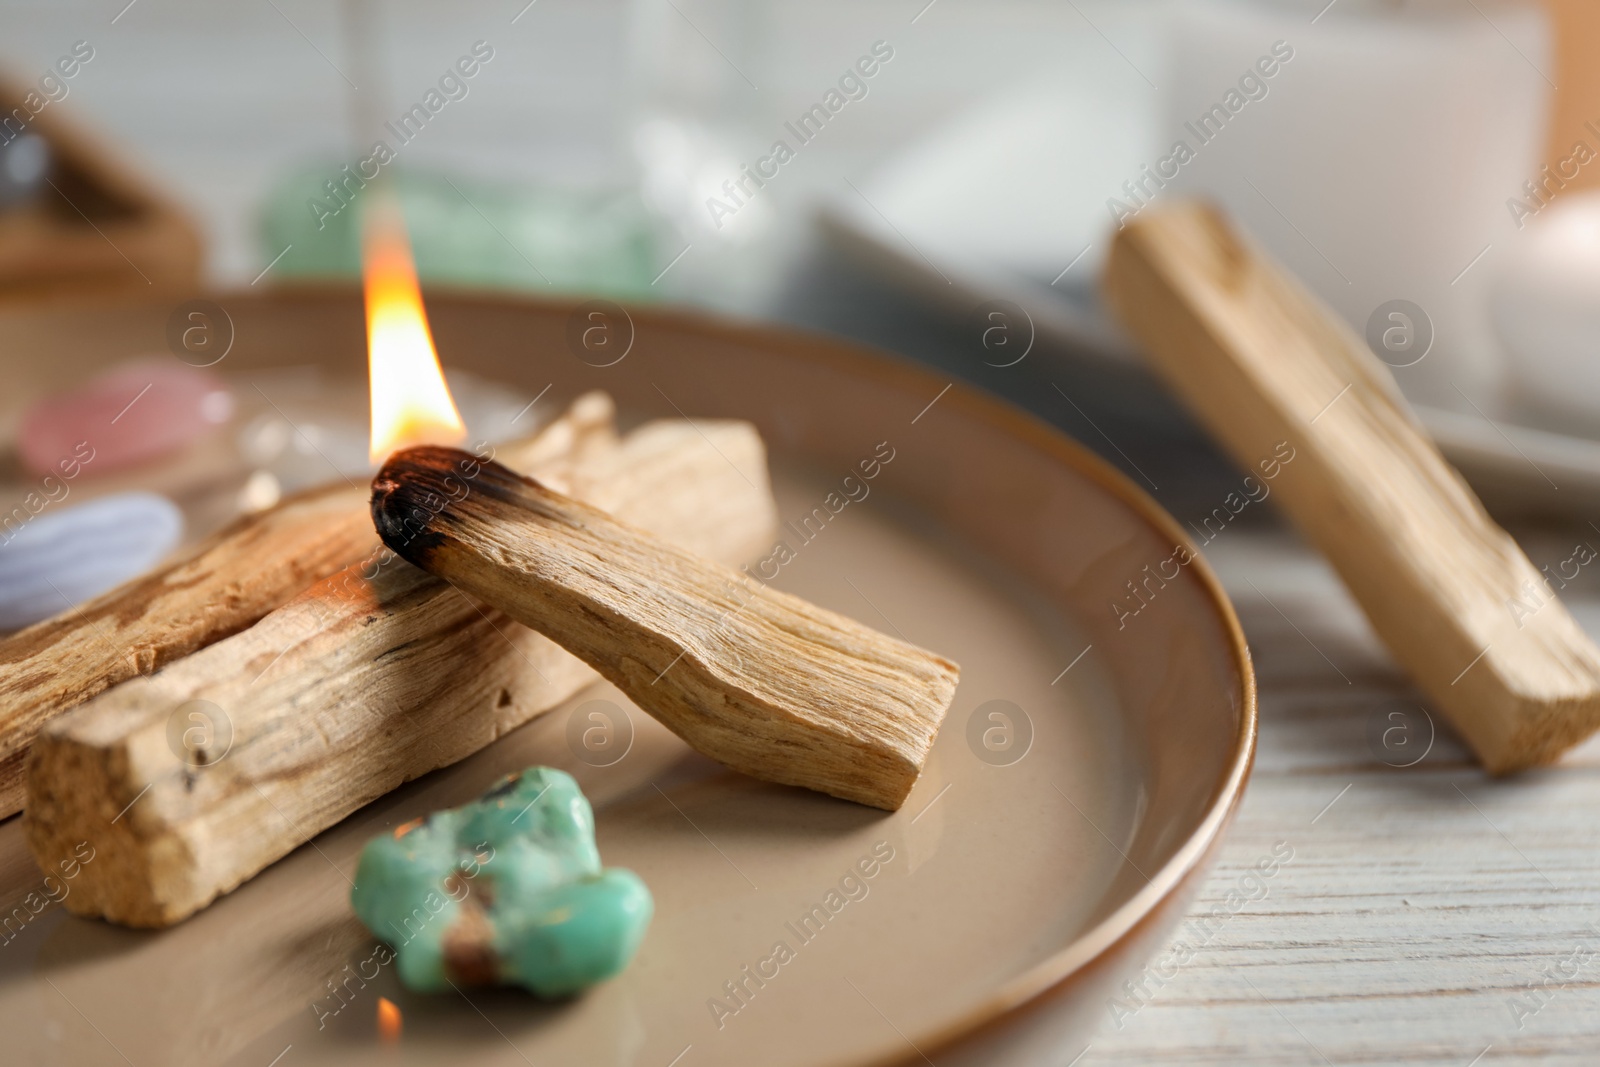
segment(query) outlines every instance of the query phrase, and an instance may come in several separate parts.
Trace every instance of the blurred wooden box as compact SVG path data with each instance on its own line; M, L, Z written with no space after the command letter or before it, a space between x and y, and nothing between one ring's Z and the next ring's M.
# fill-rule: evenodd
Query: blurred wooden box
M56 102L29 116L25 129L41 135L52 149L50 184L29 201L0 211L0 301L53 295L110 294L127 291L191 290L197 285L203 250L198 232L186 215L96 137L76 126ZM30 115L23 102L31 88L0 75L0 119ZM5 128L13 135L19 122L14 118Z

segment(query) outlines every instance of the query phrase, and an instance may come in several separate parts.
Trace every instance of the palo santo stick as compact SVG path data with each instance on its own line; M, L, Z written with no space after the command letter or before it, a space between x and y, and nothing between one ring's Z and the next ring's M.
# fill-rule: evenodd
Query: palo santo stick
M23 808L23 775L28 747L40 728L52 717L121 682L154 670L248 627L313 584L372 553L379 546L367 510L368 489L341 483L299 494L262 513L243 518L201 544L185 558L0 641L0 819ZM541 468L559 479L585 451L614 442L614 405L604 393L589 393L534 436L499 447L498 455L517 469Z
M65 842L93 841L98 854L76 879L68 910L137 926L167 926L198 910L361 806L415 777L464 758L596 680L589 668L544 638L405 563L392 558L374 574L360 564L325 580L244 631L152 675L124 683L55 721L41 733L29 762L26 832L33 854L45 862ZM574 490L691 547L717 552L732 560L752 557L770 545L776 521L760 438L748 424L672 421L640 427L616 447L595 451L565 474ZM212 746L203 767L190 767L180 758L182 730L210 725Z
M805 787L888 810L897 810L917 779L956 688L958 668L949 661L759 583L492 463L479 465L471 493L453 499L449 479L473 458L457 450L425 446L393 454L373 482L372 516L385 543L400 555L538 630L584 660L698 751L757 778Z
M1490 772L1505 773L1550 761L1600 726L1600 651L1580 629L1512 538L1489 518L1472 492L1419 429L1388 373L1355 334L1207 206L1187 204L1149 208L1117 235L1107 269L1105 294L1167 379L1242 465L1250 469L1287 440L1298 456L1275 484L1279 499L1303 532L1331 561L1395 657L1461 732Z

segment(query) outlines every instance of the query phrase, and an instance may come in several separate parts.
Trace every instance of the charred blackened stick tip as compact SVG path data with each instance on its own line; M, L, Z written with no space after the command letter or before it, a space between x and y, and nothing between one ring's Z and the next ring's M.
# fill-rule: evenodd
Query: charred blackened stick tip
M450 508L481 492L499 496L522 481L519 475L504 466L459 449L424 444L398 451L389 457L372 481L371 512L376 531L386 546L410 562L427 570L429 554L444 542L439 522Z

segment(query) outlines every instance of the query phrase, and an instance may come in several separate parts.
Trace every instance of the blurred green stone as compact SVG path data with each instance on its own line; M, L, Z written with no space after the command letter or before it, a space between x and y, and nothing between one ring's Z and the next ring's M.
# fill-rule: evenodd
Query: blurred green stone
M424 282L506 289L588 293L638 299L652 294L651 282L660 268L652 219L634 192L625 191L579 191L540 186L481 182L429 172L386 169L380 179L393 185L402 203L419 275ZM360 208L375 186L370 182L363 188L337 166L328 164L291 173L270 193L262 214L263 263L289 248L273 269L276 278L358 278L360 274ZM344 183L330 190L329 181Z
M398 977L409 990L438 993L456 985L517 984L543 997L567 996L621 972L632 959L653 914L653 899L641 880L629 870L602 868L595 843L592 809L570 774L539 766L502 780L477 802L434 814L372 839L363 850L351 899L354 910L371 932L396 947Z

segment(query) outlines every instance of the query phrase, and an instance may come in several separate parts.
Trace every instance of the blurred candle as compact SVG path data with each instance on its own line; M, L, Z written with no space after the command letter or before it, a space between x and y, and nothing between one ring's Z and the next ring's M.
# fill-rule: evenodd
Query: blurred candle
M1414 364L1415 351L1389 359L1404 390L1415 399L1462 406L1457 389L1476 400L1492 398L1498 387L1500 362L1484 299L1494 263L1517 230L1506 203L1538 174L1548 98L1549 40L1545 15L1535 7L1480 0L1386 3L1363 0L1289 3L1270 0L1196 0L1181 7L1170 39L1168 126L1195 149L1164 195L1201 194L1218 201L1360 332L1394 300L1419 305L1434 332L1430 351ZM1263 56L1278 61L1271 78L1257 64Z

